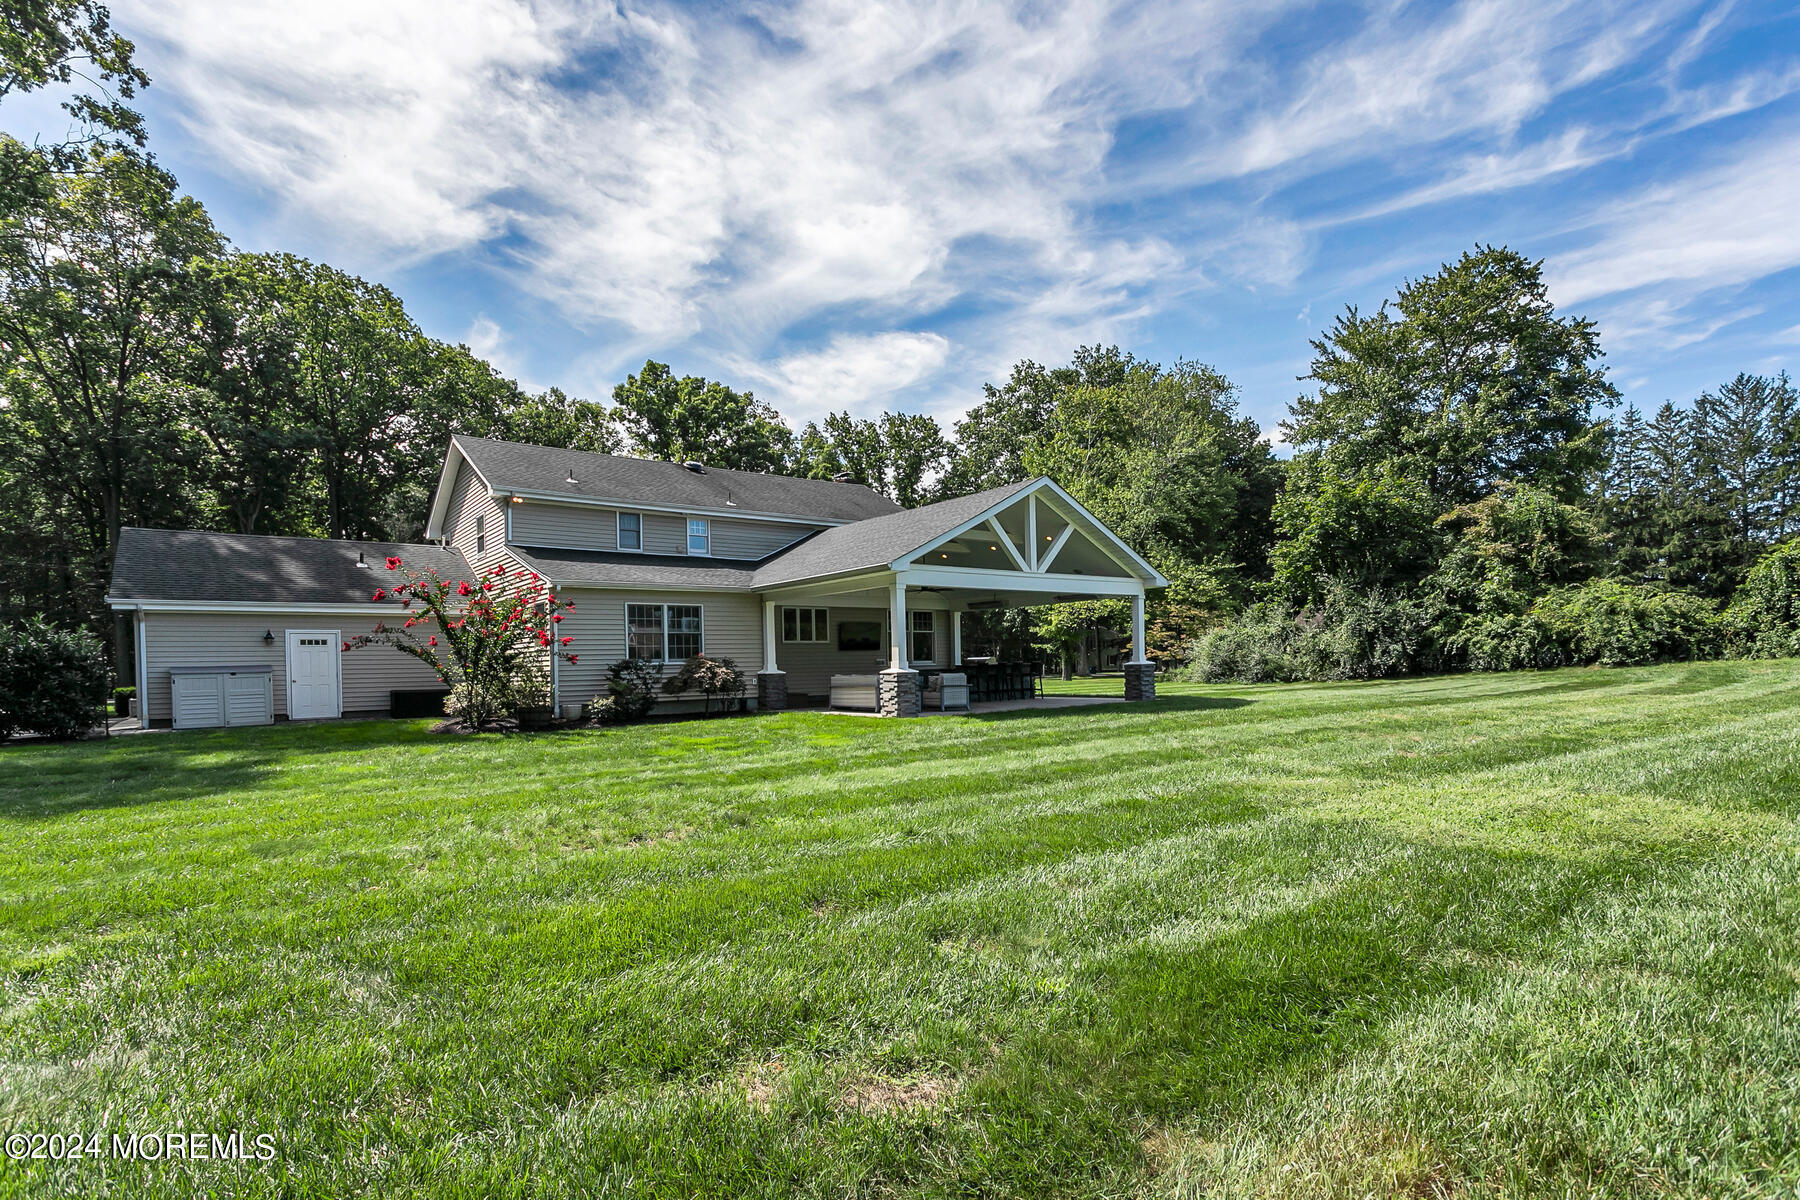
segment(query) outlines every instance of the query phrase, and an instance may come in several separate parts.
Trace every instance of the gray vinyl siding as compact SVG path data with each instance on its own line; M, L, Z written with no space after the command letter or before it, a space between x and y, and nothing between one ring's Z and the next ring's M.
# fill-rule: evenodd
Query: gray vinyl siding
M286 630L337 630L340 639L370 631L378 615L364 618L346 614L262 613L175 613L153 612L144 614L149 720L163 723L171 719L170 667L266 665L272 668L274 709L277 718L286 717ZM440 689L436 674L419 661L389 647L369 646L341 654L342 710L345 715L387 713L390 689ZM273 632L273 644L265 643L264 632Z
M888 665L886 646L889 616L883 608L865 608L831 607L826 600L812 604L797 604L792 607L828 607L829 642L823 643L789 643L780 641L780 627L777 632L776 664L785 674L789 695L825 696L829 691L832 674L870 674L878 672ZM842 652L837 649L838 627L842 620L881 622L883 648L869 651Z
M511 541L515 546L617 551L617 509L527 502L511 506L512 520ZM802 523L747 520L710 516L712 557L758 560L808 535L818 527ZM662 513L643 513L643 550L649 554L687 554L686 516Z
M823 643L789 643L778 640L776 647L777 666L786 673L789 693L823 697L829 692L831 674L869 674L887 668L890 613L884 608L833 607L828 598L812 603L784 603L781 607L812 607L828 609L829 642ZM880 621L882 629L882 647L874 651L841 651L837 649L839 624L843 621ZM947 611L937 611L934 641L935 652L931 666L949 667L954 615ZM779 612L777 634L779 640L781 628Z
M447 510L445 532L448 543L462 551L478 574L502 561L514 561L506 549L506 506L490 495L474 470L465 463L458 471ZM476 516L485 516L484 550L477 552Z
M514 545L527 548L535 546L574 549L608 551L617 549L616 510L528 502L514 506L511 540Z
M686 555L687 517L669 514L645 513L643 519L643 539L645 552L653 554Z
M749 521L715 517L712 522L712 553L717 557L751 559L761 559L801 539L821 527L794 523Z
M580 659L574 666L564 661L559 667L559 696L562 703L586 701L603 692L607 667L626 656L625 610L628 603L700 605L702 609L702 651L710 657L731 657L748 676L761 669L761 640L760 605L756 596L744 593L630 591L572 588L558 594L575 601L576 609L561 622L560 633L576 640L566 648ZM754 695L753 680L748 694Z

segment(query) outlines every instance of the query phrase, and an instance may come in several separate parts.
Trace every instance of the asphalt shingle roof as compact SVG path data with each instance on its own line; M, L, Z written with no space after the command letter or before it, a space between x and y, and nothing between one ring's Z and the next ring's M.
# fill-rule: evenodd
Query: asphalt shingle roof
M751 589L755 565L733 560L697 556L647 555L642 553L513 548L512 553L533 569L561 586L688 588Z
M754 582L758 588L858 570L882 567L953 529L1029 486L1034 480L1025 480L939 503L823 530L762 562L755 571Z
M899 506L861 484L789 477L708 467L699 474L675 463L458 436L454 441L490 487L503 492L514 490L574 497L725 511L731 506L748 513L794 517L801 520L858 521L899 511Z
M385 569L385 557L400 556L410 567L435 569L448 578L468 578L473 570L461 552L434 545L409 544L133 528L121 530L109 594L120 600L248 601L274 605L367 602L376 588L389 586L396 578ZM356 566L360 552L368 569Z
M393 554L420 570L430 568L449 578L468 577L473 570L459 550L427 544L408 544L130 528L121 531L110 593L116 600L263 601L273 605L362 602L391 580L383 560ZM753 590L856 571L883 568L1028 488L1035 481L1027 480L915 509L896 511L820 531L756 563L714 558L594 551L511 548L513 555L559 585ZM369 567L357 567L359 552Z

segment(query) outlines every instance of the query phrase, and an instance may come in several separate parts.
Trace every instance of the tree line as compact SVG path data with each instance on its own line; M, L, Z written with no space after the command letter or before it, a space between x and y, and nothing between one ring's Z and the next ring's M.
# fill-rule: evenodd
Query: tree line
M9 9L0 98L95 74L105 93L68 102L80 133L54 146L0 139L0 611L104 628L102 598L119 529L133 525L416 541L445 446L455 433L752 470L860 480L907 507L1046 474L1054 477L1173 581L1152 603L1148 654L1216 678L1271 678L1598 661L1592 626L1656 627L1653 655L1702 654L1723 645L1723 619L1776 547L1800 524L1800 406L1788 378L1744 375L1648 417L1618 402L1594 323L1555 311L1536 262L1505 248L1477 247L1367 314L1351 307L1314 341L1310 370L1280 429L1293 457L1278 459L1225 376L1198 361L1153 364L1117 347L1081 347L1061 366L1022 361L949 430L922 413L831 414L796 429L752 393L651 361L617 384L608 403L523 389L466 348L427 337L388 288L289 254L239 252L146 149L141 122L125 102L148 81L91 0ZM1116 601L983 615L970 635L985 648L1085 664L1129 627Z

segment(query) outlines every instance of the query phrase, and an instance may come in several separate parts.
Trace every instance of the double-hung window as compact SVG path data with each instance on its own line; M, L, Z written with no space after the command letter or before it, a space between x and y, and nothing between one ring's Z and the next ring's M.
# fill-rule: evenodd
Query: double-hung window
M475 535L475 545L477 555L485 553L485 514L476 514L474 523Z
M935 661L935 611L914 611L908 614L910 627L909 656L912 661L928 663Z
M783 641L787 643L823 643L829 640L828 609L784 607L782 611Z
M617 545L620 550L639 551L643 549L642 534L642 515L634 512L618 512L617 517Z
M626 606L627 642L627 658L658 662L678 662L703 653L703 617L701 605L631 603Z
M709 520L702 518L690 518L687 522L687 554L692 555L710 556L710 535Z

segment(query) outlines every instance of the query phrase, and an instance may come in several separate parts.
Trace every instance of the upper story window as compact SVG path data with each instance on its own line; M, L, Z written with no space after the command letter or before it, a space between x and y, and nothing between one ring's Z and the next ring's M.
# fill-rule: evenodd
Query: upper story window
M475 518L475 541L476 553L479 555L485 552L485 514L477 514Z
M642 534L642 516L638 513L619 512L617 516L617 545L620 550L638 551L643 549Z
M708 519L698 518L690 518L687 522L687 552L691 555L710 555L710 527Z
M909 613L910 636L909 641L909 656L912 661L928 663L935 661L936 646L935 641L935 611L914 611Z
M784 607L782 611L783 641L789 643L823 643L829 640L828 609Z

